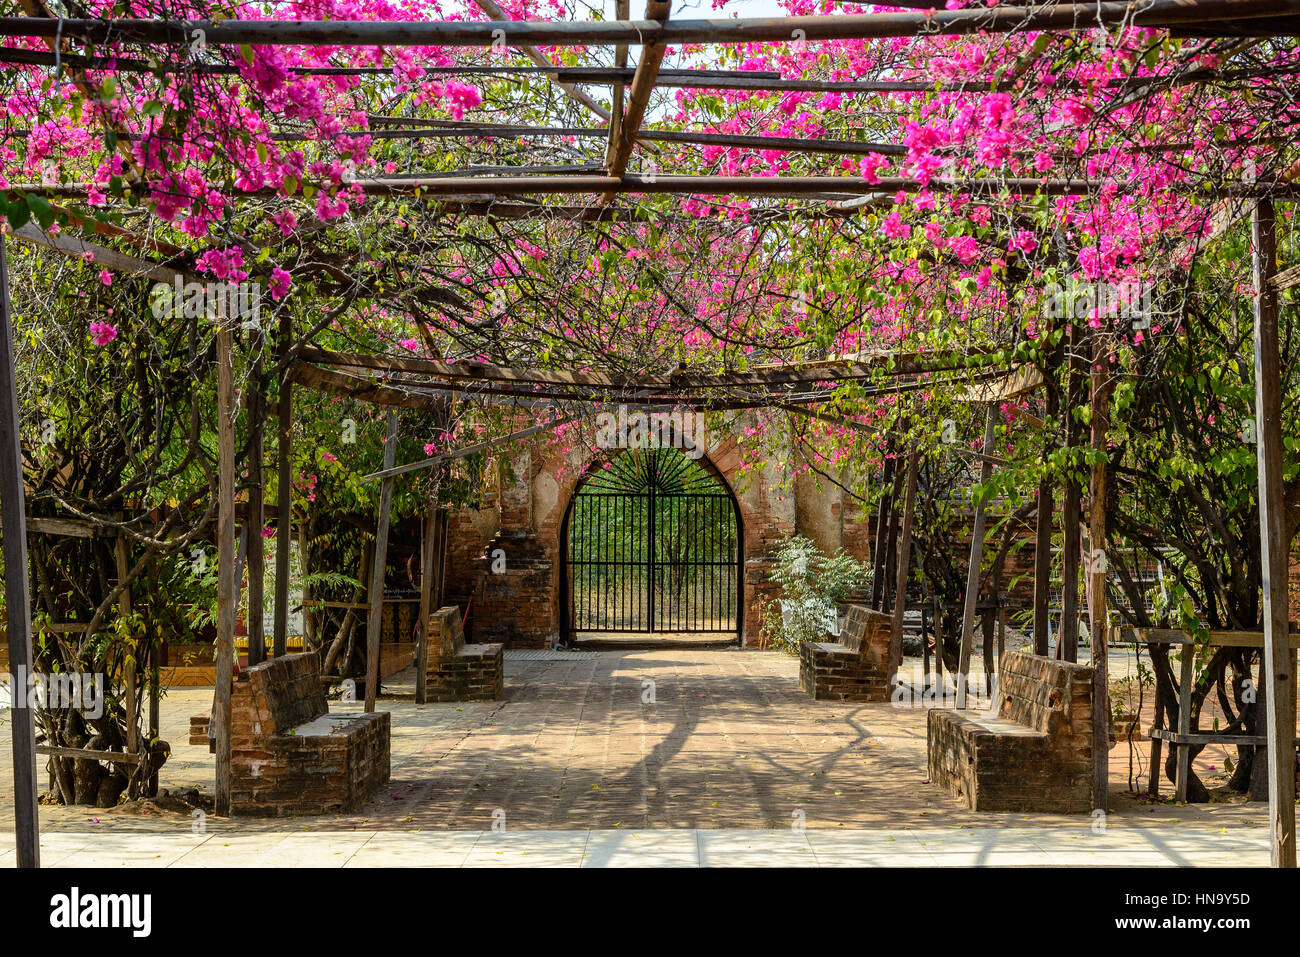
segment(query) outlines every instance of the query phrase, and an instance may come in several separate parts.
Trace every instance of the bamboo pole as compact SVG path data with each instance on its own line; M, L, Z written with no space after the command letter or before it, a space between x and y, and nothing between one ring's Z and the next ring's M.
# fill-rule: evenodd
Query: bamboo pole
M40 860L36 781L35 727L33 709L28 706L26 682L32 671L31 616L28 574L26 511L18 405L16 387L5 237L0 233L0 527L2 531L5 566L6 631L10 671L16 677L11 682L11 724L15 818L16 861L18 868L39 868Z
M367 657L365 707L367 713L375 710L379 682L384 577L387 561L387 543L394 478L390 476L382 480L380 504L371 574L367 628ZM383 456L385 470L393 468L397 438L397 414L390 411L387 418L387 435Z
M974 622L978 600L979 581L985 537L986 513L985 501L982 497L975 507L962 626L958 673L956 677L956 708L961 709L967 708L967 690L974 635ZM997 406L991 402L987 407L983 448L986 457L992 453ZM987 458L981 463L980 486L987 486L992 476L992 464Z
M1255 293L1255 325L1254 334L1258 476L1263 607L1265 703L1268 767L1268 784L1272 865L1294 869L1297 863L1295 825L1295 661L1289 645L1288 600L1288 536L1282 485L1284 463L1281 430L1282 378L1279 352L1277 295L1271 281L1276 272L1276 236L1275 213L1272 201L1260 200L1252 214L1253 277Z

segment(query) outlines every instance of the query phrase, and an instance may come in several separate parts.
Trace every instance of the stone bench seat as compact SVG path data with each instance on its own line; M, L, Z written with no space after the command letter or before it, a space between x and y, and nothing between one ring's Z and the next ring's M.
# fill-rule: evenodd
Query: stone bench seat
M428 702L450 702L501 699L504 695L504 645L500 643L472 644L465 643L461 617L458 606L445 606L431 614L427 629L426 698Z
M231 814L242 816L279 816L342 813L358 810L390 776L391 746L391 716L387 712L331 714L320 677L320 658L315 652L268 660L243 671L236 680L232 692L231 761Z
M800 688L816 700L835 700L849 702L882 702L890 699L892 676L890 643L892 624L890 616L859 605L850 604L840 642L804 641L800 647Z
M1013 812L1088 813L1091 809L1092 761L1092 668L1010 650L1003 655L997 689L998 712L935 709L928 712L927 733L928 772L931 782L945 788L974 811Z

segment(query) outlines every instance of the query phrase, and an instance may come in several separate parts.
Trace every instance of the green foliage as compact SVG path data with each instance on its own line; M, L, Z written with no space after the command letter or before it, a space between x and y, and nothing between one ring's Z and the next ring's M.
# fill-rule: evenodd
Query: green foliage
M872 568L840 549L830 556L824 555L812 540L799 536L782 543L775 553L775 565L768 579L780 587L780 598L765 605L762 618L764 635L774 646L792 654L796 654L802 640L824 640L829 630L829 616L835 614L835 606L847 599L852 592L871 586Z

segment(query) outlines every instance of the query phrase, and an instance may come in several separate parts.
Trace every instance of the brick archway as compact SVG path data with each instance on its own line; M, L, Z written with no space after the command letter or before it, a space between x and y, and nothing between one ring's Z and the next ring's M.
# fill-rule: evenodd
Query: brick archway
M684 635L740 642L744 632L745 584L744 580L745 524L740 501L723 471L705 454L690 456L670 447L615 450L591 461L569 489L558 531L557 556L560 633L564 641L619 633L654 640Z
M544 648L560 642L564 625L561 568L563 560L563 521L575 493L592 469L613 453L586 454L539 444L511 462L515 480L502 485L492 504L481 509L460 509L451 516L445 602L471 607L468 628L474 641L501 641L514 648ZM780 476L761 470L742 475L742 462L736 436L728 433L710 435L700 462L721 482L737 505L743 550L740 574L740 641L748 647L759 644L762 601L776 590L768 581L771 548L797 531L798 518L791 495L775 488ZM507 557L505 572L493 575L488 555L500 548ZM839 505L816 504L809 511L839 520Z

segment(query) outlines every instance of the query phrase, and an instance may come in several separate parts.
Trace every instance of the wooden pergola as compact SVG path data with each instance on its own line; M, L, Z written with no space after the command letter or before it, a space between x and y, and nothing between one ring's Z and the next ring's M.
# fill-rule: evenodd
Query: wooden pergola
M242 44L373 47L430 46L485 48L504 41L534 62L530 67L429 68L430 75L498 70L545 75L607 126L540 128L373 117L377 138L604 137L607 145L599 167L560 168L514 176L499 170L363 179L356 184L368 195L414 197L457 212L507 218L557 214L579 221L635 219L645 213L614 205L621 194L793 197L827 204L807 215L852 216L878 196L921 188L913 179L836 176L642 176L627 172L634 149L668 142L858 155L901 153L898 144L656 131L642 126L652 93L659 87L863 93L947 90L984 94L998 85L977 77L969 84L874 81L805 81L743 71L663 70L664 51L669 44L720 44L1047 31L1086 31L1101 26L1142 26L1194 37L1268 37L1300 34L1300 0L1158 0L1065 4L1036 8L1014 4L936 12L917 0L918 12L803 17L673 21L665 0L646 0L644 19L632 20L625 0L615 22L513 22L490 0L477 0L492 20L427 22L87 20L34 16L0 19L0 37L41 38L51 52L0 50L0 64L156 71L145 59L111 59L64 50L70 43L164 45L183 52L199 30L210 49ZM704 409L778 407L806 414L827 392L816 384L876 377L886 360L897 380L882 392L934 386L947 369L922 354L881 356L717 375L690 374L624 379L608 375L327 352L295 337L286 322L273 375L278 377L279 516L290 515L289 450L293 384L394 407L441 409L453 391L482 397L590 404L616 392L642 404ZM1220 191L1251 207L1258 438L1270 814L1273 864L1295 867L1295 677L1290 668L1281 485L1282 459L1274 200L1300 198L1294 185L1263 184ZM219 604L216 707L218 812L229 805L230 691L239 582L235 575L235 407L230 326L222 323L217 331ZM6 265L0 237L0 500L6 568L26 568L26 520ZM125 237L144 254L131 256L89 241L100 226L82 223L86 238L23 227L15 236L128 275L167 282L194 278L147 256L160 252L141 237ZM373 710L378 679L378 613L389 506L395 476L489 447L493 442L399 466L390 440L378 479L383 483L370 595L366 708ZM19 866L38 866L33 712L15 702L13 729ZM1009 194L1082 195L1096 190L1095 181L1047 178L933 180L928 189L982 195ZM30 609L26 575L6 576L10 659L14 667L31 666ZM894 610L895 642L900 637L920 449L909 449ZM1045 521L1040 507L1035 560L1035 648L1045 651L1051 487ZM617 64L609 69L565 69L552 66L535 48L599 44L615 48ZM961 646L961 677L968 673L984 523L983 505L976 508ZM1105 571L1091 589L1096 708L1106 708ZM290 521L279 524L273 640L277 656L285 647ZM1106 720L1096 721L1094 800L1104 809L1107 789ZM1106 382L1093 373L1091 445L1105 448ZM1094 536L1104 531L1106 465L1093 466L1091 523ZM53 198L85 196L88 186L27 184L13 189ZM511 198L558 195L591 197L587 206L537 207ZM994 401L975 397L988 408L981 468L985 482L991 468ZM1006 366L952 379L953 384L1007 384ZM260 594L249 622L250 656L264 652ZM611 86L615 110L609 111L582 91L585 83ZM165 68L218 74L236 72L233 66L176 62ZM379 75L381 68L300 68L317 75ZM431 523L423 559L427 589L439 535ZM1078 527L1067 520L1066 562L1078 563ZM259 480L250 499L248 521L260 528L263 504ZM252 534L247 542L249 570L262 568L261 537ZM562 418L498 440L511 442L572 419ZM253 443L249 471L261 476L261 439ZM1188 71L1177 82L1210 81L1217 71ZM1078 490L1066 488L1065 511L1079 514ZM258 395L250 412L263 423L269 411ZM1124 89L1156 86L1152 79L1117 81ZM636 65L625 64L631 46L641 47ZM148 190L143 180L126 188Z

